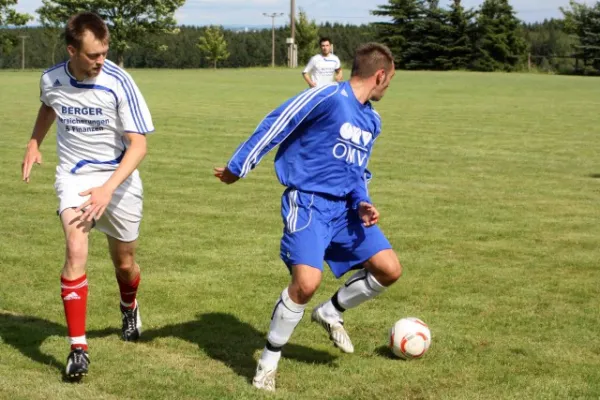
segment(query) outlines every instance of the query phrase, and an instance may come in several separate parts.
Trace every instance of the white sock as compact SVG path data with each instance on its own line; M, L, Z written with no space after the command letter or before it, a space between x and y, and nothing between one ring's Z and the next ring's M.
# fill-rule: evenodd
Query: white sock
M88 346L87 345L86 335L82 335L84 336L74 337L69 337L69 342L71 346L82 345Z
M281 357L281 350L276 351L272 351L267 348L269 347L265 347L261 355L260 360L260 364L266 367L267 368L274 368L277 366L279 361Z
M285 288L283 291L274 308L271 320L269 331L267 337L267 345L263 351L260 361L269 366L276 367L278 361L281 355L281 349L289 340L295 328L302 319L306 305L297 304L289 297L288 288Z
M328 310L334 309L341 314L344 311L358 306L366 301L375 297L384 291L387 288L380 284L373 275L364 269L361 269L349 278L346 282L327 303L331 303L331 307L327 306Z
M326 302L322 304L321 309L324 316L326 320L331 321L343 321L342 312L339 310L333 305L332 298Z
M136 300L133 301L135 302L129 303L124 303L121 299L120 304L121 306L125 308L133 308L131 307L135 304Z

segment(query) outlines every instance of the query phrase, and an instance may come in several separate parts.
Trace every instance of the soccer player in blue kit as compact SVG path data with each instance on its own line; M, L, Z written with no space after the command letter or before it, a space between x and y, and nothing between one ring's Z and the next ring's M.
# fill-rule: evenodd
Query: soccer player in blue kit
M338 279L351 270L357 270L330 299L313 310L311 319L324 327L337 348L350 354L355 350L343 324L343 312L379 295L401 276L401 265L389 242L377 225L379 214L368 195L367 183L371 175L367 167L373 144L381 131L381 119L370 103L383 97L395 73L393 55L386 46L376 43L368 43L356 49L350 81L309 89L290 99L266 116L251 136L238 147L226 167L214 169L215 176L228 185L247 175L271 149L279 145L275 161L276 176L285 188L281 201L284 226L280 256L290 270L292 282L282 292L274 307L266 344L258 363L253 385L259 389L274 391L276 372L282 349L303 317L306 306L316 291L322 278L324 260Z

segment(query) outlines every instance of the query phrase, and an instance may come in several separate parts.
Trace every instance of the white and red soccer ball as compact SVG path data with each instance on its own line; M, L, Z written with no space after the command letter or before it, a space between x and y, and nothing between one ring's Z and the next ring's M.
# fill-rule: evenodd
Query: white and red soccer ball
M390 330L389 335L389 347L394 355L402 359L408 360L422 357L427 351L431 344L431 333L429 327L421 319L410 317L399 319Z

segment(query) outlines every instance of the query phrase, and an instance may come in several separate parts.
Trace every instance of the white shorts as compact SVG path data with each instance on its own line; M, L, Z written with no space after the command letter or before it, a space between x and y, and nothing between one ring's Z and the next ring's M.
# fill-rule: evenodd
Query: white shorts
M143 202L143 186L137 169L116 189L111 201L100 219L96 221L94 227L111 237L124 242L131 242L138 238L142 216ZM55 188L59 201L58 211L59 215L67 208L76 208L89 199L89 196L80 196L79 193L95 187L101 186L112 176L112 171L107 172L95 172L79 175L68 174L57 172L55 184Z

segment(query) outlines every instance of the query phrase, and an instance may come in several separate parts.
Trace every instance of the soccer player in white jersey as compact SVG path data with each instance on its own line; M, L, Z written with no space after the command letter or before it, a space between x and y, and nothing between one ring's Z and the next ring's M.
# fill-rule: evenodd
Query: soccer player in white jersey
M311 88L314 87L326 85L335 82L342 82L342 74L341 63L338 57L331 53L331 40L324 36L320 41L321 54L318 54L312 57L302 73L305 81Z
M128 341L137 340L141 332L141 323L136 295L140 279L140 269L135 260L135 253L142 213L143 188L137 168L147 152L146 134L154 130L150 113L143 97L130 75L106 59L109 46L109 34L107 26L99 16L88 11L71 16L66 25L65 36L69 60L44 71L40 81L41 104L31 138L27 145L22 167L23 181L29 182L32 165L41 163L40 145L55 120L57 124L57 142L58 164L56 171L55 188L59 203L58 211L66 239L66 258L61 275L61 291L71 348L65 371L67 378L77 380L88 373L89 355L85 333L88 286L86 271L89 232L94 227L106 234L121 296L120 307L122 315L122 339Z

